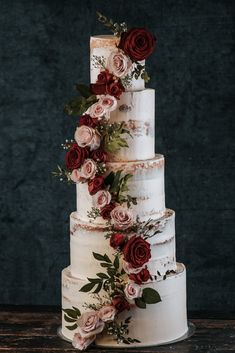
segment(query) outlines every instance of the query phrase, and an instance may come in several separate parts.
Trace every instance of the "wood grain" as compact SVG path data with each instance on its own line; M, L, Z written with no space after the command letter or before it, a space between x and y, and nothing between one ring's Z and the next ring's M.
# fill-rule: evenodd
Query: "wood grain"
M29 353L38 352L42 353L63 352L77 352L70 344L60 339L57 335L57 329L60 324L61 316L59 308L16 308L2 308L0 312L0 353ZM228 353L235 352L235 319L226 319L212 318L214 319L200 318L198 313L195 318L190 320L196 325L196 333L190 338L182 342L170 345L158 347L117 349L101 349L97 347L91 347L88 352L116 353L131 352L138 352L149 353L153 352L166 353L172 352L173 353ZM208 316L216 317L216 315L210 315L208 312ZM223 317L221 314L217 317Z

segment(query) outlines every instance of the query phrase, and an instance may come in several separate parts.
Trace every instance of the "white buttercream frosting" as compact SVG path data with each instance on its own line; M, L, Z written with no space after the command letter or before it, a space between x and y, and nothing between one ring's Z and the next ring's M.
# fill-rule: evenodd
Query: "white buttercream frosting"
M123 170L124 175L128 173L133 174L132 178L128 180L128 194L133 197L137 197L137 205L132 205L131 208L135 216L139 218L141 222L150 218L156 219L161 217L165 211L164 175L164 157L161 155L156 155L153 159L144 161L126 162L111 162L107 163L107 174L111 171ZM77 212L79 219L86 222L91 221L87 214L95 205L93 197L89 193L87 183L77 183ZM106 223L106 221L100 217L98 217L92 222L97 223Z
M96 57L103 59L105 68L107 66L107 62L110 55L113 51L117 50L117 46L119 42L119 38L111 35L100 35L96 36L92 36L90 39L90 77L91 83L96 83L97 77L101 70L105 70L96 64ZM145 88L145 84L144 80L139 75L139 79L132 78L130 84L126 89L128 91L133 91L142 90ZM142 66L146 63L144 60L140 62Z
M122 148L110 157L112 161L127 161L142 160L154 158L155 152L155 135L154 131L155 127L155 89L144 89L146 90L135 92L124 92L121 96L119 101L118 99L117 109L111 112L110 117L110 122L117 122L121 123L124 122L126 129L129 130L132 136L125 134L124 137L128 145L128 148Z
M186 271L183 264L177 264L177 272L168 276L165 280L149 283L148 282L147 287L151 287L158 291L161 297L162 301L156 304L148 305L146 309L141 309L137 307L131 308L129 312L122 313L117 320L122 320L128 316L132 317L129 329L129 336L140 340L142 342L131 346L147 346L165 343L178 338L185 334L187 331L186 296ZM62 307L65 309L75 307L79 308L82 314L85 310L83 306L84 302L92 304L96 300L86 293L79 292L80 288L88 282L71 276L70 268L65 268L62 273ZM96 344L106 346L127 347L123 343L118 344L112 339L114 338L105 334L97 335ZM64 319L64 315L62 315L62 334L71 341L76 330L71 331L66 328L68 324Z
M97 226L82 222L77 217L77 213L73 212L70 216L70 246L71 268L72 275L81 279L85 279L88 277L93 277L96 273L100 272L101 267L98 261L93 258L92 251L94 251L102 254L106 253L112 258L115 251L109 244L109 240L105 239L104 235L108 233L108 228L101 225ZM151 245L151 258L148 264L148 268L152 276L159 275L159 273L164 276L167 271L175 270L176 263L175 254L175 216L174 211L167 209L163 217L156 222L152 229L152 233L157 230L161 231L147 240Z

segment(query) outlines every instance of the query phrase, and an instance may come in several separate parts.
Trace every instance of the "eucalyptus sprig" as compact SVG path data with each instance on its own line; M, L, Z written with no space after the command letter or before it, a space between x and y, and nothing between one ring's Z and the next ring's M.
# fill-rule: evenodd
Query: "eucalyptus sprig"
M112 32L113 32L114 35L119 37L120 35L121 37L122 32L126 32L127 30L127 26L125 22L120 23L115 22L111 19L109 19L105 16L99 12L98 11L96 12L98 19L99 23L100 22Z
M60 178L58 179L62 182L67 182L69 184L73 184L72 180L71 179L71 173L65 169L64 169L58 165L57 166L57 170L52 172L52 175L55 177Z

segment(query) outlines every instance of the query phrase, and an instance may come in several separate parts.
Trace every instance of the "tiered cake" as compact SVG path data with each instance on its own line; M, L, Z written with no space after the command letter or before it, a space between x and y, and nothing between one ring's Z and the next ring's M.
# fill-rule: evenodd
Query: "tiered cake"
M186 295L186 271L184 265L176 262L175 251L175 211L165 208L164 181L164 155L155 154L155 89L145 89L144 74L144 60L135 61L123 43L134 30L145 36L145 29L134 29L128 31L124 30L120 37L116 36L95 36L90 39L91 61L91 95L84 94L85 99L92 101L80 119L80 124L75 133L75 143L68 145L66 158L68 179L76 182L77 208L70 216L70 266L62 270L62 333L64 337L71 340L75 348L84 349L93 341L100 346L145 346L162 344L179 338L187 332ZM109 79L121 88L121 92L107 88ZM148 39L155 45L155 39L146 31ZM133 74L138 64L142 65L139 73ZM136 40L137 45L143 46L146 41L145 37L143 42ZM120 134L116 137L115 132L121 125Z

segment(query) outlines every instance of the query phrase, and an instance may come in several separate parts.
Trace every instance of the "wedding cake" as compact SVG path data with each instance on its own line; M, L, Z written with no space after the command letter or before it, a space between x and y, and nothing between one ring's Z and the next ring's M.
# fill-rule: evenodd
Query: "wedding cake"
M155 89L145 89L145 82L149 80L145 65L145 61L152 53L156 45L156 38L145 28L127 28L125 23L117 24L98 13L98 19L107 27L113 31L113 35L92 36L90 40L90 70L91 84L87 86L79 84L75 86L79 94L64 107L67 114L80 118L73 140L66 140L62 147L66 150L66 168L59 168L54 174L67 181L76 184L77 210L70 215L70 266L62 271L62 336L71 341L74 347L83 350L93 342L98 345L107 347L146 346L163 344L181 338L188 331L186 305L186 270L184 264L176 262L175 251L175 211L165 208L164 179L164 155L155 154Z

